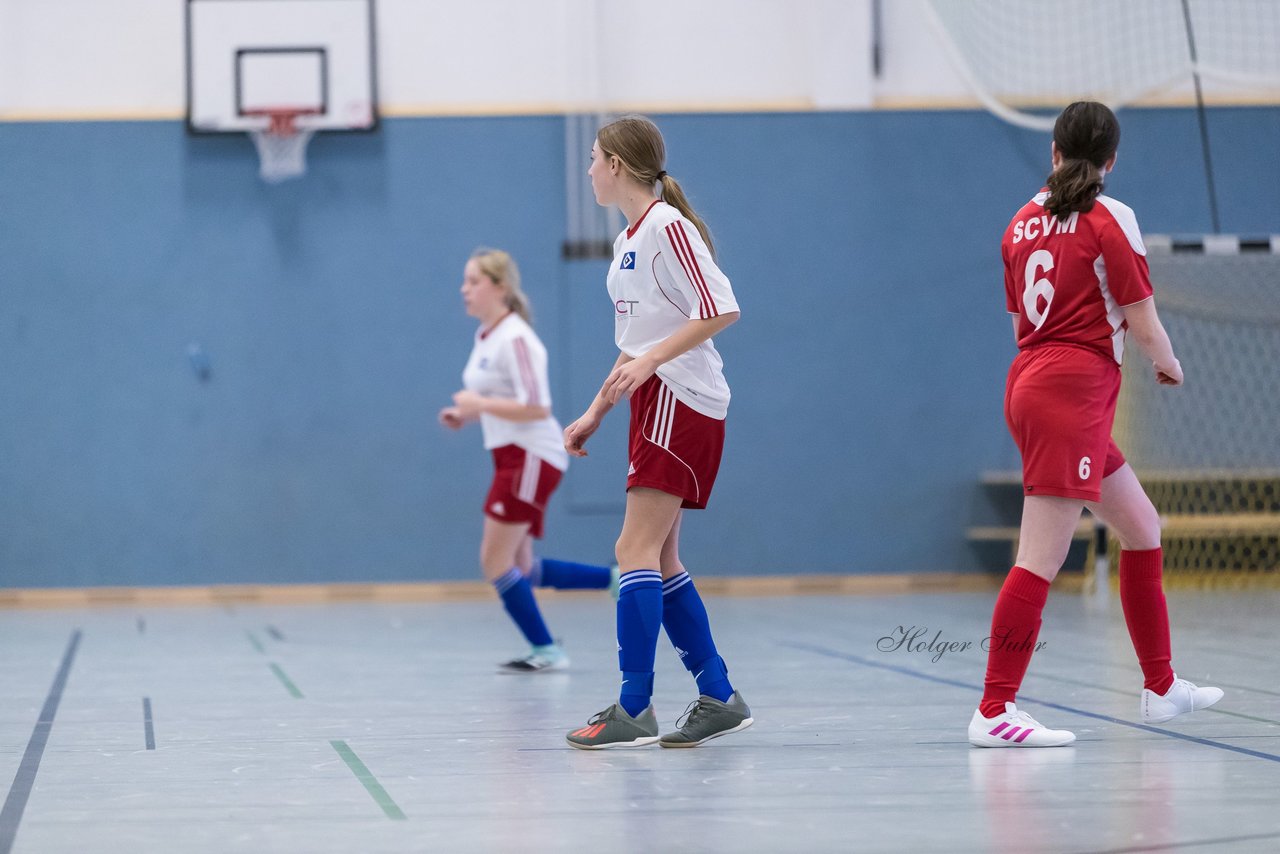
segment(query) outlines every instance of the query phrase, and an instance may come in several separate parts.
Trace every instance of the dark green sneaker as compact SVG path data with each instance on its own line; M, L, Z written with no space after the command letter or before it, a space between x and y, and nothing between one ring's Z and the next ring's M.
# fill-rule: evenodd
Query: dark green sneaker
M739 731L751 726L753 722L750 709L736 691L726 703L703 694L690 705L677 724L678 730L661 736L658 743L665 748L684 748L695 747L711 739Z
M651 704L637 717L633 718L617 703L591 717L587 725L567 734L566 738L570 746L580 749L594 750L599 749L637 747L651 744L658 740L658 729L655 712Z

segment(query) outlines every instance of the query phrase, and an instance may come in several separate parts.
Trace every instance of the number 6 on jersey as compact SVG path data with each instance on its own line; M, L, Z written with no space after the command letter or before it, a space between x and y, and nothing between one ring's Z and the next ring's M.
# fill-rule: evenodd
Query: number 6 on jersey
M1038 330L1047 318L1054 294L1054 288L1047 278L1036 278L1041 268L1046 273L1054 268L1054 258L1048 250L1041 249L1033 252L1029 256L1025 270L1025 288L1023 296L1023 304L1027 317ZM1039 310L1038 304L1042 296L1044 300L1044 311Z

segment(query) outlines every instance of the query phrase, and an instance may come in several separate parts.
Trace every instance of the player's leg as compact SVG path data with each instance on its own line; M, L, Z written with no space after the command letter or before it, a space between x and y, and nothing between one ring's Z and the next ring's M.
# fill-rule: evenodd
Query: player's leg
M530 580L535 586L566 590L575 589L610 589L615 582L617 575L614 567L588 564L531 555L529 574Z
M481 566L485 577L494 587L509 615L531 646L531 653L525 657L506 662L501 667L504 672L530 673L565 669L568 665L568 659L555 643L540 612L531 586L519 566L519 551L529 536L530 522L503 522L486 515L480 555Z
M663 578L663 627L686 669L694 676L700 693L723 703L729 700L734 691L728 679L727 669L717 650L711 631L707 611L694 582L679 559L679 537L683 512L681 510L663 546L660 561Z
M518 565L526 575L533 586L557 589L609 589L616 576L610 567L539 557L533 553L533 539L541 534L540 526L535 526L526 542L521 545ZM540 461L540 469L533 495L533 503L538 509L539 521L553 493L560 481L563 473L544 461Z
M1070 348L1047 348L1021 352L1012 363L1006 385L1005 418L1022 458L1024 501L1017 556L996 600L987 645L988 661L983 697L969 724L969 741L976 746L1056 747L1074 741L1073 733L1048 730L1015 707L1015 698L1035 648L1049 587L1065 559L1085 500L1096 498L1103 467L1089 464L1105 449L1111 423L1109 405L1118 389L1119 373L1101 368L1096 356Z
M1129 465L1125 464L1103 479L1101 501L1087 505L1092 513L1107 526L1120 542L1121 550L1119 570L1120 597L1126 623L1144 675L1144 687L1163 695L1171 686L1174 678L1171 666L1170 637L1166 602L1162 585L1162 552L1160 546L1160 526L1158 514Z
M656 644L662 621L662 584L660 570L661 550L680 512L680 497L654 489L637 488L629 491L623 529L616 545L616 555L621 570L620 593L617 610L620 665L624 680L619 702L630 714L635 715L650 705Z
M616 556L621 570L620 591L616 608L618 652L622 681L618 702L593 717L586 726L568 734L567 739L572 746L587 749L642 746L658 741L657 720L651 703L657 640L662 624L663 609L660 564L662 548L680 511L681 497L655 489L642 487L629 489L622 532L616 544Z
M1129 465L1125 462L1103 479L1101 501L1087 504L1089 508L1117 537L1121 546L1119 573L1121 603L1127 627L1144 676L1144 686L1140 701L1140 716L1148 723L1164 722L1180 714L1208 707L1222 698L1223 692L1216 688L1196 686L1185 680L1178 680L1171 666L1170 623L1162 584L1163 564L1158 513Z
M517 550L514 565L528 578L533 586L541 586L535 575L538 559L534 553L534 537L531 531L527 531Z
M683 664L695 679L700 694L683 716L678 731L663 735L659 742L662 747L694 747L710 739L744 729L753 723L750 709L729 682L727 667L718 652L712 635L706 610L692 578L688 574L679 558L679 539L682 511L678 516L663 546L660 561L663 580L663 626Z
M1035 648L1050 584L1064 562L1084 501L1071 498L1029 495L1025 497L1017 558L1000 591L993 613L990 635L987 640L988 662L982 701L969 726L969 741L976 746L1060 746L1074 742L1074 735L1066 731L1050 730L1016 708L1015 698Z

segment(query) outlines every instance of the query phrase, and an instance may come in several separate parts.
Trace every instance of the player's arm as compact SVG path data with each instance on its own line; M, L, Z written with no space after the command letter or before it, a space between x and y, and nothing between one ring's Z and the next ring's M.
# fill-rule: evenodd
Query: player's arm
M1176 386L1183 383L1183 373L1179 362L1174 354L1170 339L1157 314L1153 297L1121 308L1133 340L1153 364L1158 383Z
M574 456L583 457L588 455L583 445L598 428L603 418L613 407L614 403L608 400L605 394L608 380L604 383L584 414L564 429L564 445L567 452ZM632 361L633 357L621 351L609 376L611 377L622 366Z
M523 422L536 421L548 417L550 411L546 406L525 404L513 399L487 397L466 390L457 392L454 396L454 405L466 419L474 418L482 414L487 414L515 422Z
M654 374L659 367L711 338L740 318L740 312L736 310L708 318L689 319L674 333L640 356L623 363L618 363L605 382L599 395L605 398L611 406L628 397Z
M484 414L510 421L520 423L542 420L551 414L547 403L550 399L546 352L537 339L528 340L523 336L517 336L504 343L497 361L497 367L505 372L514 389L514 397L483 396L470 392L461 392L454 395L455 405L467 415L475 417Z
M1015 344L1017 344L1019 340L1020 320L1020 315L1016 314L1011 314L1010 316L1012 323L1013 335Z

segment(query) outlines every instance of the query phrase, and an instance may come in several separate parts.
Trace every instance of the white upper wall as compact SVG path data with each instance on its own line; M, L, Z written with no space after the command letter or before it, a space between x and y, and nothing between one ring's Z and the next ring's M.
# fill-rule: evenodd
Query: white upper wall
M872 75L872 0L649 0L642 4L598 0L377 0L379 98L385 114L535 113L574 110L760 110L859 109L908 106L975 106L978 102L953 64L948 44L937 33L926 0L883 0L881 76ZM0 118L179 117L185 110L185 0L0 0ZM1164 99L1186 99L1191 89L1187 85L1166 91Z

